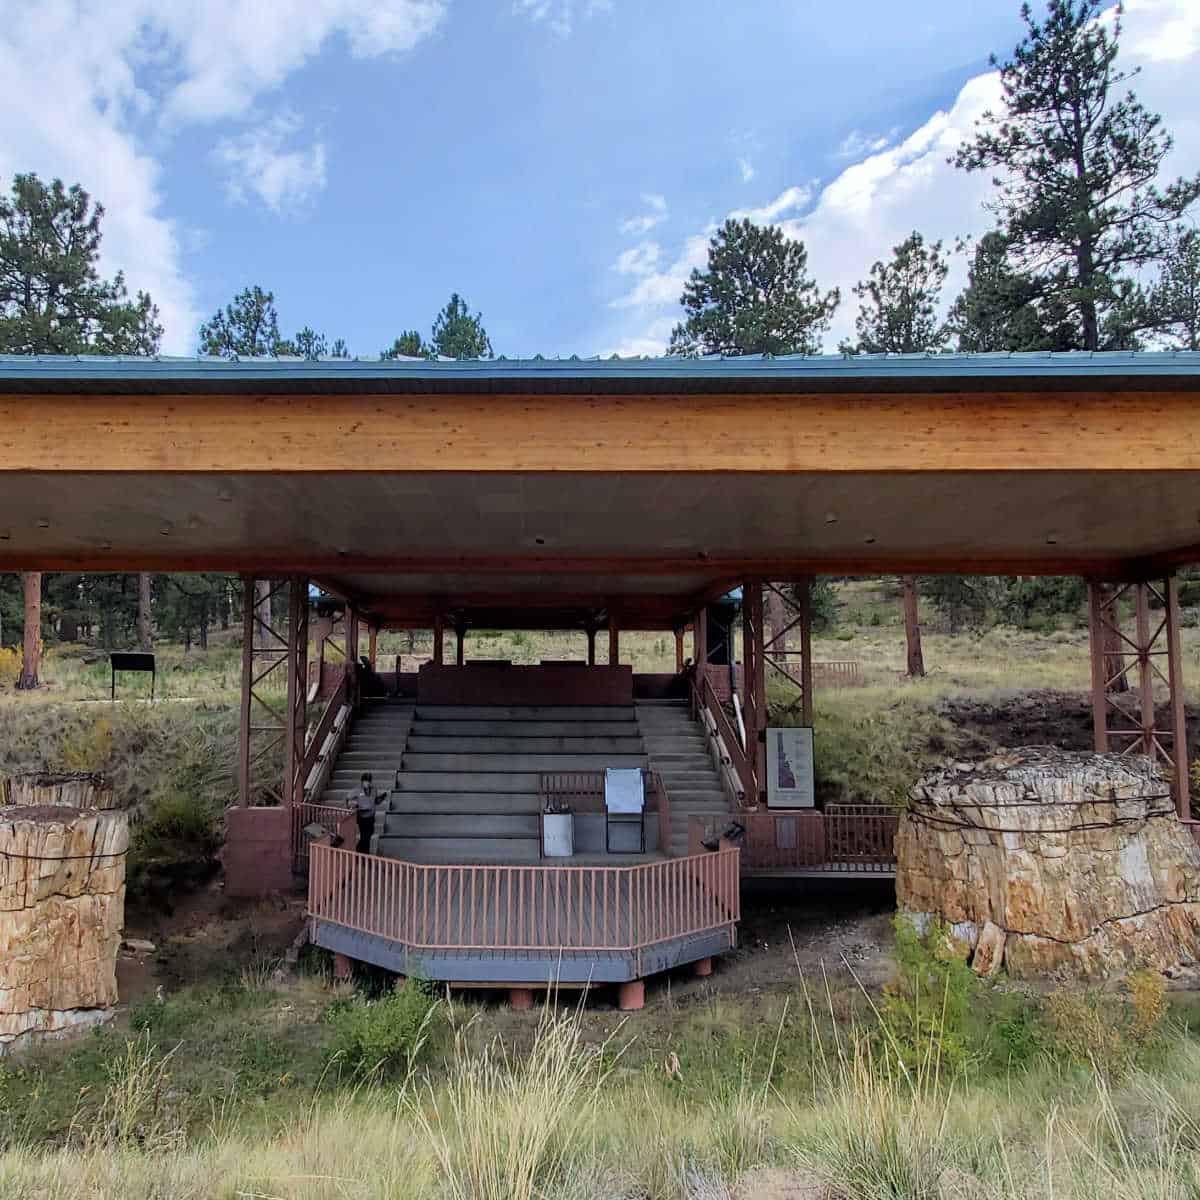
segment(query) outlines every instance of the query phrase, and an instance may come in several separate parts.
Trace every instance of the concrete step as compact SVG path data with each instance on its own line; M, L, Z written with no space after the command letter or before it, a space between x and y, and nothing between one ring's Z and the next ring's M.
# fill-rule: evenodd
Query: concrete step
M440 793L471 792L484 792L537 794L540 781L540 771L516 772L464 772L407 770L395 779L394 790L402 792L436 792Z
M468 813L436 813L414 814L388 812L385 818L381 836L408 838L539 838L540 814Z
M404 757L404 772L488 772L492 773L598 771L610 767L637 767L646 765L646 756L639 754L498 754L406 753Z
M616 721L556 721L497 720L467 721L417 720L412 727L412 735L423 737L495 737L514 738L532 737L541 738L568 737L639 737L635 723Z
M392 791L388 801L388 811L392 813L457 813L470 814L487 813L536 814L540 812L541 802L538 793L453 792L422 792Z
M641 755L643 749L640 737L500 737L490 736L430 737L414 734L408 740L407 749L410 754L512 754L516 755L537 754L624 754Z
M454 721L459 720L487 721L504 720L528 720L625 722L636 723L634 708L626 706L442 706L419 704L415 709L418 720Z
M540 843L538 838L480 839L466 838L414 838L383 836L378 838L377 853L413 862L436 863L465 863L469 864L538 862L540 858Z

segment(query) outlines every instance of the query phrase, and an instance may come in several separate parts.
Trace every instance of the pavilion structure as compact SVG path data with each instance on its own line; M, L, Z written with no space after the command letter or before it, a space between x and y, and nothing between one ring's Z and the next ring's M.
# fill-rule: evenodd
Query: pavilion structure
M813 719L807 583L816 575L969 573L1084 576L1089 585L1096 748L1155 755L1169 774L1180 819L1191 822L1176 570L1200 557L1200 353L1154 353L445 362L0 357L0 559L9 571L224 571L241 573L247 585L239 804L228 813L226 861L232 891L287 886L296 854L295 820L358 706L350 664L387 628L433 630L433 660L411 679L392 673L387 683L419 708L601 709L672 696L684 699L717 750L731 815L750 825L746 864L758 843L778 850L777 813L765 810L766 678L789 657L806 723ZM642 975L731 946L737 919L738 849L699 852L618 867L416 864L314 847L309 908L343 953L404 966L453 953L463 981L531 986L551 978L619 982L631 1004ZM586 659L527 668L468 662L462 649L471 629L576 629L586 635ZM619 662L623 630L658 630L675 637L676 673L640 678ZM711 664L710 605L740 587L740 668ZM786 583L799 608L792 633L764 629L764 596ZM745 745L726 703L736 683ZM314 587L336 602L310 613ZM310 697L328 699L314 730ZM258 787L265 762L283 765Z

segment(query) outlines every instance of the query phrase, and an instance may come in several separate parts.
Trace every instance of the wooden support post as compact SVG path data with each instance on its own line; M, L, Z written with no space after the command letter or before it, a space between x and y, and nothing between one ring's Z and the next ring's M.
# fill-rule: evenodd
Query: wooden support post
M800 661L802 697L802 725L812 727L814 719L812 652L811 642L812 628L812 578L807 576L797 582L796 590L799 606Z
M587 644L587 664L590 666L596 666L596 635L597 631L595 627L590 626L586 628Z
M250 774L251 770L250 735L252 712L252 684L254 675L255 609L257 594L255 581L252 576L246 576L243 582L243 642L238 764L239 805L244 808L250 807Z
M1173 573L1166 578L1164 591L1170 704L1170 717L1173 736L1172 754L1173 758L1176 809L1182 819L1191 819L1190 797L1189 760L1179 624L1178 579Z
M676 674L682 674L684 667L684 634L682 628L676 628L674 632L675 642L675 668Z
M444 623L440 613L434 616L433 633L433 665L442 666L444 662Z
M702 978L711 976L713 972L713 961L711 957L707 957L696 961L693 965L693 971L696 976Z
M334 978L340 981L347 981L352 978L353 970L352 962L347 956L335 952L333 962L333 968Z
M370 667L374 670L377 664L377 641L378 629L376 625L372 624L369 629L369 645L368 656Z
M456 646L456 666L463 667L465 663L465 648L466 624L460 623L455 626Z
M515 1011L527 1011L533 1008L534 1000L532 988L510 988L509 993L509 1005Z
M610 614L608 627L609 637L608 662L611 667L619 664L619 628L615 618Z
M346 629L346 657L348 666L352 671L359 658L359 616L356 610L348 605L345 613Z
M706 607L701 607L696 613L694 629L694 661L698 668L707 663L708 659L707 628L707 611Z
M1104 594L1101 583L1088 579L1089 650L1091 662L1091 682L1094 750L1099 753L1108 752L1106 681L1105 637L1103 623L1103 604Z

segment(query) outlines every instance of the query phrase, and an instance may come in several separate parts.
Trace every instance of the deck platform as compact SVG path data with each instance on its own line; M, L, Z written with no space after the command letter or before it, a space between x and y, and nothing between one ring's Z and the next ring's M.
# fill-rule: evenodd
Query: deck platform
M627 866L467 865L416 864L323 846L314 847L310 862L309 911L311 940L328 950L402 974L417 973L431 979L464 985L581 985L626 982L720 954L734 947L740 914L738 850L732 850Z

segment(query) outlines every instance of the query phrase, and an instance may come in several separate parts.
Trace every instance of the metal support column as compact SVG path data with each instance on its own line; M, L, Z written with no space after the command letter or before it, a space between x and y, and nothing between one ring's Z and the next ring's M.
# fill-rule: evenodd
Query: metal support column
M1177 813L1190 818L1189 769L1178 617L1178 585L1174 574L1164 579L1131 583L1088 582L1089 633L1091 664L1094 743L1096 751L1146 755L1156 760L1170 775ZM1137 689L1122 688L1136 664ZM1133 609L1133 629L1127 632L1126 610Z
M764 663L780 676L799 688L799 695L788 707L788 711L801 710L803 726L811 726L813 721L813 701L811 635L811 577L802 577L793 584L794 603L777 584L765 583L765 588L779 597L785 614L794 608L797 614L779 630L772 630L772 636L764 642L763 651ZM788 636L794 629L799 632L800 646L796 652L788 649Z
M242 807L265 804L290 805L302 795L301 767L304 751L308 626L307 580L302 577L271 581L264 590L252 576L244 582L243 665L239 746L239 799ZM287 628L279 629L272 615L276 599L288 593ZM278 754L282 773L276 777L270 761Z
M747 741L747 757L754 775L754 798L757 803L766 786L765 753L766 704L763 618L764 613L762 580L748 578L743 585L742 621L743 627L743 687L744 719Z

